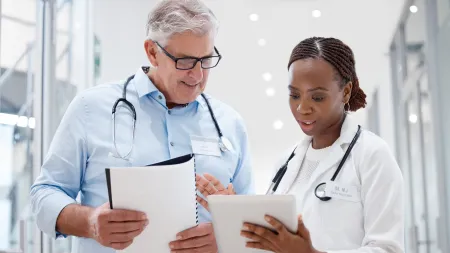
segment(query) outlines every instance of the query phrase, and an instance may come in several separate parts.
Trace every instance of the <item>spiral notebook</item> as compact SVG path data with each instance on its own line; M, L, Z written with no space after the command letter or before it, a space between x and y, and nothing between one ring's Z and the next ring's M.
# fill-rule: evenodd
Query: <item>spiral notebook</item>
M145 230L138 236L128 248L116 252L132 253L153 252L170 253L169 242L176 240L176 234L182 231L195 226L198 224L198 204L196 200L196 185L195 178L196 174L195 163L195 158L193 154L190 154L158 163L142 167L131 167L109 168L105 169L110 205L111 209L126 209L142 211L146 213L149 220L149 224Z

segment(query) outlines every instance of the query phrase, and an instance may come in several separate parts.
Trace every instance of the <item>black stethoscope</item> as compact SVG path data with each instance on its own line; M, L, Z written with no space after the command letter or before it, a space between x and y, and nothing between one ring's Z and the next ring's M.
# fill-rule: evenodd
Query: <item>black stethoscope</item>
M285 173L286 173L289 161L295 156L295 152L296 148L295 148L285 163L277 172L266 194L273 194L277 189ZM350 153L353 147L360 135L361 131L361 127L362 126L358 125L358 130L349 146L333 176L332 175L331 181L334 181L338 175ZM330 201L331 197L326 196L326 183L324 182L318 185L315 189L315 196L319 199L323 201Z
M124 85L121 98L117 99L112 108L113 128L113 141L116 152L119 157L126 160L132 152L134 144L136 123L136 119L137 119L135 107L134 108L133 104L126 99L126 93L127 87L130 82L134 77L134 74L125 81ZM115 135L116 135L115 120L115 115L117 107L120 102L123 102L128 108L131 111L133 120L132 143L131 147L127 154L123 156L120 154L116 144L116 140ZM211 117L213 121L219 137L219 147L222 152L225 152L233 149L231 142L225 137L224 137L215 117L214 113L208 100L204 94L201 94L207 105Z

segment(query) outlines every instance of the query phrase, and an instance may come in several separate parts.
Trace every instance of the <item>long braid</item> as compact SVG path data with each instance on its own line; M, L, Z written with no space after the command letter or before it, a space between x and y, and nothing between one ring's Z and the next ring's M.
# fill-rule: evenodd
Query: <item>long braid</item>
M321 58L331 64L337 72L338 76L341 80L341 88L345 86L350 80L352 83L352 89L350 99L348 102L349 106L348 111L355 111L366 106L366 95L359 85L359 80L356 73L354 56L352 50L340 40L335 38L311 37L300 42L292 51L288 66L288 69L293 62L301 59L314 58Z

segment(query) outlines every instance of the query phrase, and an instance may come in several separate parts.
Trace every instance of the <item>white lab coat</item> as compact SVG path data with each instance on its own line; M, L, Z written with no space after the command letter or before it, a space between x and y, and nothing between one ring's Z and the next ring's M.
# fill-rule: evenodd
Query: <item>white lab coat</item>
M330 253L404 253L404 207L403 180L401 171L387 144L380 138L369 131L362 128L362 132L335 181L348 185L357 186L360 201L355 202L333 198L326 202L320 201L313 192L318 184L330 180L350 143L357 131L358 126L348 114L342 128L340 138L330 147L330 153L325 160L321 161L304 190L294 193L297 199L297 210L302 214L305 225L309 229L314 247L318 250ZM288 194L300 167L311 138L307 137L297 144L296 156L289 162L288 168L275 194ZM284 154L275 168L274 173L283 165L295 147L293 147Z

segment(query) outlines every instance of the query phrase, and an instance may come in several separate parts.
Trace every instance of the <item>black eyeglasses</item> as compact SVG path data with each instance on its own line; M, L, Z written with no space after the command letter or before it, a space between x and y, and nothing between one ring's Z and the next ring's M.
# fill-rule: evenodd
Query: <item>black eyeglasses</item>
M163 48L159 43L155 41L155 42L162 50L165 54L175 62L176 69L183 70L189 70L194 68L198 62L201 62L201 67L204 69L208 69L216 67L220 61L222 57L218 51L216 47L214 47L215 52L217 55L212 56L208 56L200 58L192 57L184 57L178 58L172 55Z

